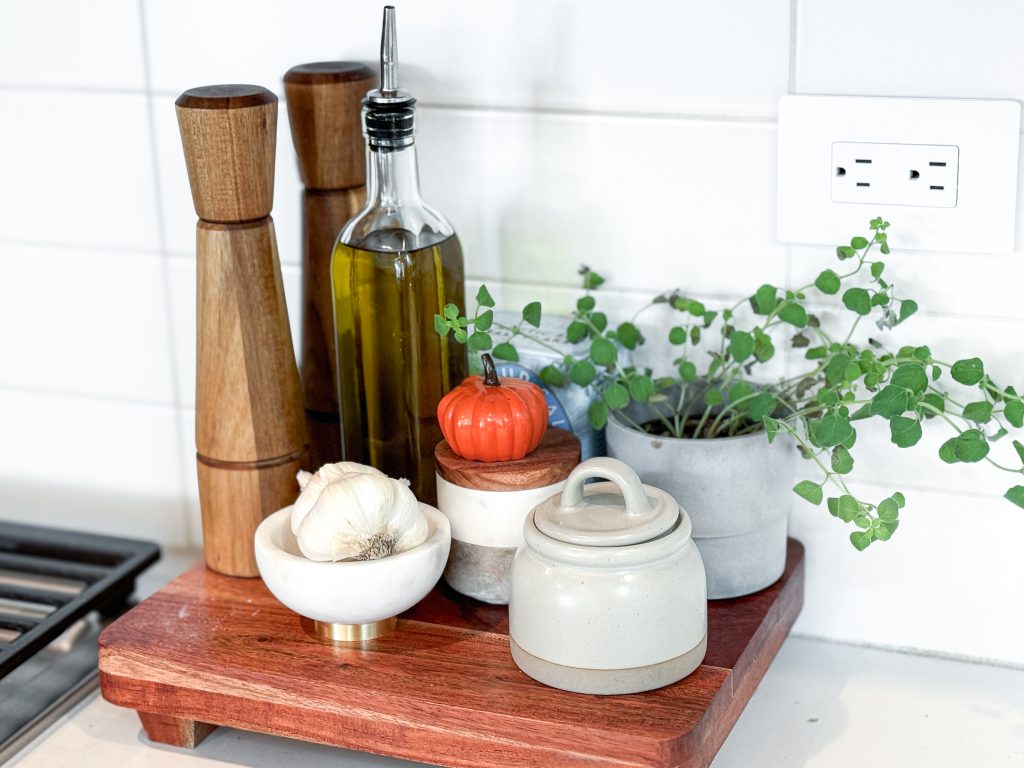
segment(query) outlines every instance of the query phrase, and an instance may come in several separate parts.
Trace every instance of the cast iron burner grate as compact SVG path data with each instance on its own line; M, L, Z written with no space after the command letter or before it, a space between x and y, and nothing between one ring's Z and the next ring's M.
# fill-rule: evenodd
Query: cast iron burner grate
M51 720L96 685L96 639L104 621L125 611L138 575L159 558L159 549L154 543L68 531L0 522L0 764Z

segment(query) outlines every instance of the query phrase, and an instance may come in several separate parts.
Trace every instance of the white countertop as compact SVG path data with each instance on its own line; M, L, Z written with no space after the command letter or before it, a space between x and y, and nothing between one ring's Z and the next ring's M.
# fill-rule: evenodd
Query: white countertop
M808 638L789 637L713 763L713 768L864 768L962 766L966 768L1024 767L1024 671L831 643ZM18 768L209 768L220 766L267 768L350 768L411 766L415 763L229 729L218 729L193 751L149 743L134 712L108 704L96 694L62 718L9 764ZM187 561L167 556L140 587L147 592Z

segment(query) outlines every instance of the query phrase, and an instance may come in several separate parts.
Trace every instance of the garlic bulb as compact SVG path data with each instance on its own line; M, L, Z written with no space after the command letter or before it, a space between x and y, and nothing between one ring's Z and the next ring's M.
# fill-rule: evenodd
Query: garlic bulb
M324 488L330 483L357 474L384 476L380 471L372 467L354 462L339 462L332 464L325 464L314 474L300 470L297 475L297 480L301 492L293 506L291 518L291 528L293 533L297 536L302 521L313 507Z
M427 539L428 524L412 491L402 482L377 473L371 474L351 474L326 485L313 507L301 521L297 537L299 548L307 558L318 561L359 560L379 559L413 548Z

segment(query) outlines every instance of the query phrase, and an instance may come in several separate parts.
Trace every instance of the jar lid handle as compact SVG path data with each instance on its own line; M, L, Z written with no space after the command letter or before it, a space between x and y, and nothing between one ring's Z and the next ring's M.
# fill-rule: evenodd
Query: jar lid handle
M616 485L621 492L624 500L626 513L630 515L642 515L650 513L650 504L637 474L630 466L620 460L608 457L594 457L580 464L571 473L566 482L559 505L562 510L569 510L580 505L583 501L583 489L585 481L592 478L604 478Z

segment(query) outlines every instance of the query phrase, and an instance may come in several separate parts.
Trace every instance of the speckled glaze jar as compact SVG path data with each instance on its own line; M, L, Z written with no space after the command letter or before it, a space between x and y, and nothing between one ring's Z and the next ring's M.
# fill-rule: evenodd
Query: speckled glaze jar
M667 492L641 484L635 472L621 461L599 457L583 463L569 476L564 491L533 508L524 525L524 542L513 562L509 621L511 653L522 671L543 683L569 691L594 694L624 694L654 689L673 683L691 673L704 659L707 631L707 604L705 574L700 554L692 540L690 518ZM590 478L606 478L611 482L585 483Z

